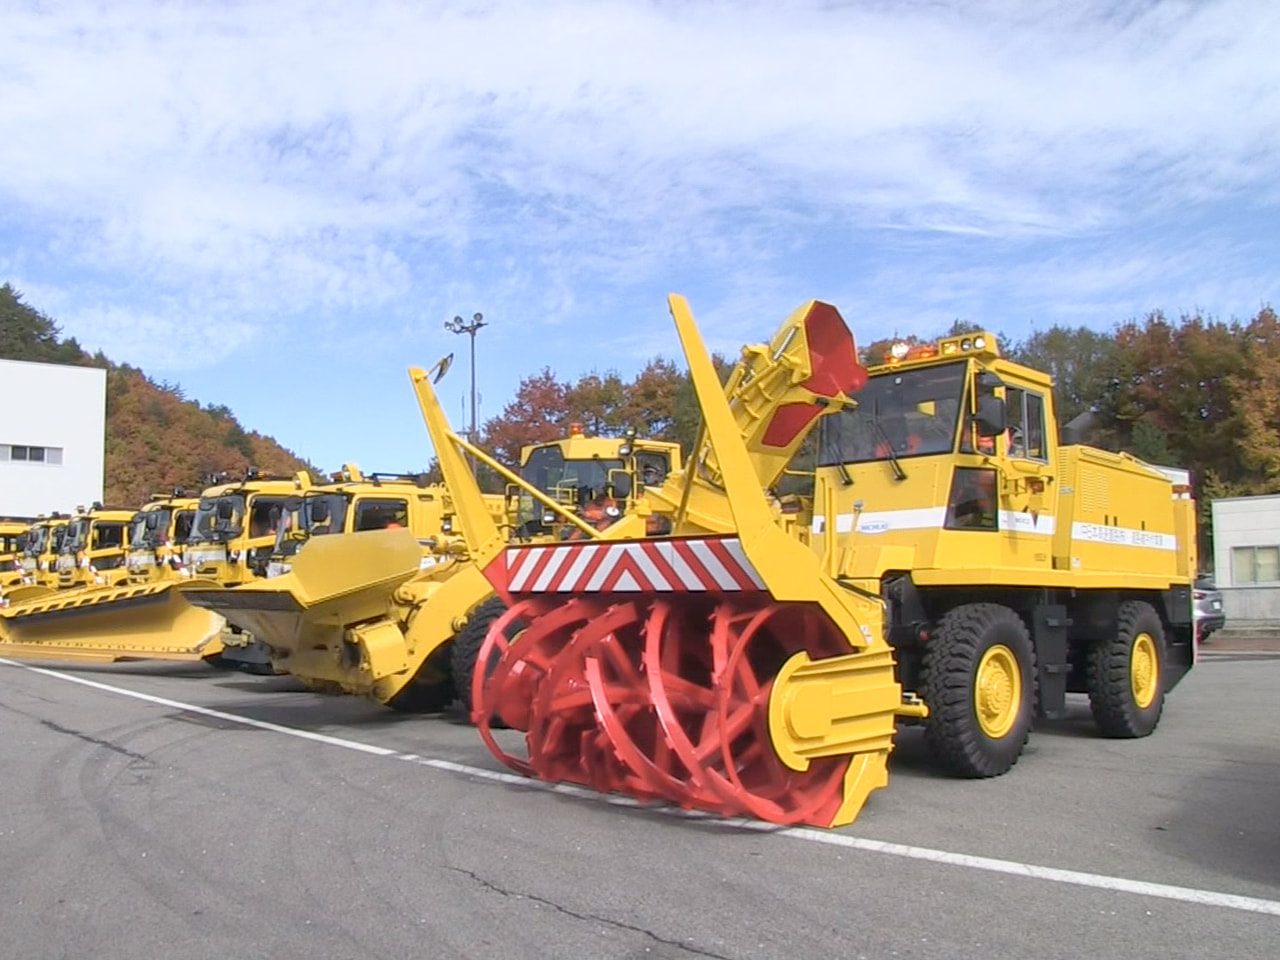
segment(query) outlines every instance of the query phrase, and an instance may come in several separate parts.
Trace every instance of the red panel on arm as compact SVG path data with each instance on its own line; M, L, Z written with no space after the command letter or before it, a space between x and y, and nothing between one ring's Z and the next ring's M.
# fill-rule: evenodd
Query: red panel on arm
M819 396L833 397L839 393L851 396L863 387L868 379L868 371L858 362L855 341L836 308L816 300L805 319L806 338L810 355L811 375L801 385ZM795 403L782 406L776 411L761 441L765 445L785 447L820 414L822 408L815 404Z

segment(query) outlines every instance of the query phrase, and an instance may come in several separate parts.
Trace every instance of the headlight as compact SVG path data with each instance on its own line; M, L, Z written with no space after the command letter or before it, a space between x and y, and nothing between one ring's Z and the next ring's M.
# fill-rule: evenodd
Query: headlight
M605 512L606 516L613 518L620 516L621 512L618 507L612 505L605 508Z
M547 511L542 514L542 525L548 525L553 524L556 520L556 516L553 512Z

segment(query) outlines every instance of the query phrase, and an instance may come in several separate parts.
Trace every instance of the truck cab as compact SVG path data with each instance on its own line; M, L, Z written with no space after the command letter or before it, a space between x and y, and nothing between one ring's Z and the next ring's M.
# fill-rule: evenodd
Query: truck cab
M301 471L291 476L269 476L250 469L241 480L228 482L221 476L202 492L184 548L183 576L213 580L225 586L249 582L258 577L265 577L281 526L298 524L302 496L312 485L308 473Z
M156 494L134 515L130 527L127 560L128 578L131 583L146 583L180 577L183 565L185 542L191 531L199 502L198 498L184 496L180 490L170 495Z
M67 525L65 538L56 561L57 585L59 589L119 585L127 580L126 556L129 544L128 534L134 511L125 508L107 507L95 502L88 510L80 507Z
M19 561L25 583L56 589L58 585L56 563L69 523L69 518L55 512L46 517L38 517L27 534L22 556Z
M453 537L444 531L443 517L453 511L444 485L429 483L423 474L362 473L352 462L330 476L332 482L310 488L302 496L295 524L292 515L279 529L267 576L276 576L290 571L292 559L304 543L313 536L403 527L412 531L423 550L422 569L435 564L437 557L461 548L461 537ZM501 509L501 498L495 498L498 502L494 509Z
M1141 736L1154 727L1162 699L1192 664L1191 584L1196 568L1195 508L1187 489L1131 455L1060 442L1050 376L1003 358L990 333L973 333L922 345L895 344L886 363L874 367L852 406L821 421L811 534L815 549L829 552L840 580L885 599L888 629L904 689L926 700L964 642L980 652L990 647L984 625L1004 624L1001 664L985 675L974 663L975 711L1000 713L1002 719L976 731L988 746L1007 737L1026 739L1033 693L1042 714L1061 715L1067 692L1088 692L1105 733ZM1109 688L1098 663L1107 649L1126 664L1124 675L1140 696ZM984 689L1016 692L1015 701L981 703ZM981 776L989 764L957 760L959 773ZM982 636L958 639L961 620ZM945 748L958 757L965 733ZM1027 642L1008 639L1025 627Z
M522 479L560 504L575 511L599 529L604 529L631 510L646 488L661 488L668 475L682 470L680 444L673 442L635 438L633 430L621 437L586 437L580 424L573 423L566 438L522 447L519 473ZM508 516L518 539L550 538L565 539L577 534L573 527L515 483L507 486Z

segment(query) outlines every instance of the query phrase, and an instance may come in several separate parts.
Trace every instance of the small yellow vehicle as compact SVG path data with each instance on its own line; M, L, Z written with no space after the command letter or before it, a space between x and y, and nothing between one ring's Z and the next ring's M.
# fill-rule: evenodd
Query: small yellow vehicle
M129 546L126 562L129 583L147 583L180 578L184 567L184 553L186 541L192 529L199 502L198 498L184 496L180 489L169 495L156 494L132 518L129 533Z
M70 521L56 562L57 586L61 590L89 587L110 587L122 584L129 578L126 561L129 544L128 531L135 511L96 503L89 509L79 507Z

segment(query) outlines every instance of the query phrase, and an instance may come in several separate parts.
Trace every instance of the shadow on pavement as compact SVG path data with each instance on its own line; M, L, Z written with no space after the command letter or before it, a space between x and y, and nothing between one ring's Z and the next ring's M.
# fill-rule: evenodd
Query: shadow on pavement
M1260 882L1280 889L1280 746L1276 749L1255 748L1227 753L1210 773L1188 781L1172 817L1165 823L1153 828L1151 842L1156 849L1236 879Z

